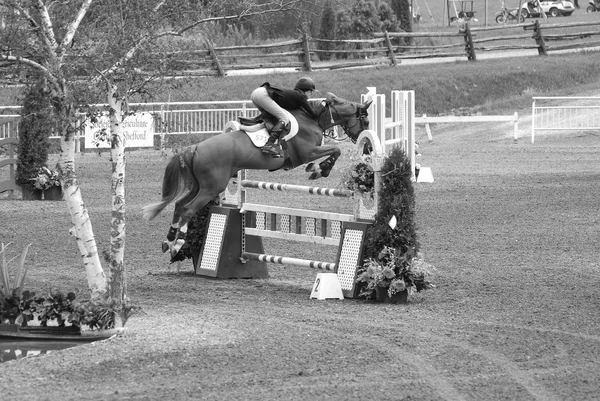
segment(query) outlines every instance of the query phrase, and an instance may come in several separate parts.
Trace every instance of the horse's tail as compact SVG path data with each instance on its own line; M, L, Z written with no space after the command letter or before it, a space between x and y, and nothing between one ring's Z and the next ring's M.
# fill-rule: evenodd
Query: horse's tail
M143 209L143 217L148 220L152 220L170 203L181 196L186 191L186 184L190 181L191 175L191 171L187 160L187 155L185 152L184 154L176 155L172 157L165 170L162 188L162 199L160 202L144 206Z

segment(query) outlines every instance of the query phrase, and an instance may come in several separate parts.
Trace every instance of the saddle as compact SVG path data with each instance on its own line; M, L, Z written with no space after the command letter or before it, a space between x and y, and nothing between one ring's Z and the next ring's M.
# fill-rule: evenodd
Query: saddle
M263 112L256 116L251 118L243 117L238 117L238 122L243 126L248 126L248 127L257 125L264 124L265 128L270 132L273 127L276 123L275 119L271 116Z

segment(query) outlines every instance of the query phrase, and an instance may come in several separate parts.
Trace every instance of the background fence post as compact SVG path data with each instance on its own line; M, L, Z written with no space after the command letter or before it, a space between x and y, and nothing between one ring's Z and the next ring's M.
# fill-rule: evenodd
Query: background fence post
M534 37L538 46L538 51L539 55L547 56L547 52L544 38L543 37L542 30L538 20L536 20L534 26Z
M465 48L467 55L469 61L476 61L476 57L471 33L470 28L468 23L465 23L464 33L465 47Z
M305 71L311 72L312 70L309 45L308 37L305 31L302 31L302 45L304 52L304 59Z
M394 67L397 66L397 62L396 61L393 47L387 30L384 30L385 38L387 46L389 50L389 56L391 60L391 62Z
M206 42L209 49L209 52L212 58L217 69L218 73L221 77L225 76L226 74L219 60L216 52L214 47L209 39L205 39Z

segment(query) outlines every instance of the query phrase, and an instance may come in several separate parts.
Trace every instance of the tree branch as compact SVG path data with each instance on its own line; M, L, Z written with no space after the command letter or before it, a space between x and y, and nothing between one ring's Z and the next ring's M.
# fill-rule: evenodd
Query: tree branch
M57 52L57 56L61 58L63 57L66 49L72 41L74 36L78 29L80 24L87 12L93 0L84 0L80 8L76 17L67 27L66 33L60 46Z
M180 36L187 31L192 29L204 23L217 21L238 20L244 17L277 13L279 12L295 10L295 6L298 2L298 0L290 0L279 3L270 3L259 5L250 5L248 8L236 15L220 17L211 17L202 19L171 33L174 36ZM267 8L274 4L275 8ZM259 10L251 11L254 8L259 8Z
M55 52L58 46L56 41L52 23L48 10L42 0L37 0L33 6L37 11L40 16L41 24L42 31L47 40L50 47Z

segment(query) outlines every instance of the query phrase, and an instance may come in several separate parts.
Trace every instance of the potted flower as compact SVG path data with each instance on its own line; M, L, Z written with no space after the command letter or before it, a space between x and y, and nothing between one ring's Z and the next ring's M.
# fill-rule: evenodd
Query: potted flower
M407 258L407 254L386 245L376 258L368 258L358 273L356 281L364 284L359 295L391 303L406 303L409 294L436 287L430 281L431 274L434 269L432 265L425 262L419 254L415 257Z
M61 185L57 171L52 171L45 166L38 169L36 176L30 179L32 183L34 189L43 191L44 199L49 200L62 200L62 190Z

